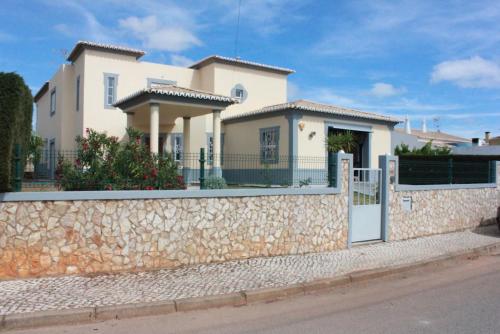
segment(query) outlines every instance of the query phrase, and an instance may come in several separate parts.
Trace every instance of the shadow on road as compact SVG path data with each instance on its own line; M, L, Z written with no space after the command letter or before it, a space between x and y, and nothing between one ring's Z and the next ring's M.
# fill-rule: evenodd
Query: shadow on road
M477 234L494 237L500 238L500 231L498 226L495 221L495 223L494 224L486 226L480 226L472 230L472 232Z

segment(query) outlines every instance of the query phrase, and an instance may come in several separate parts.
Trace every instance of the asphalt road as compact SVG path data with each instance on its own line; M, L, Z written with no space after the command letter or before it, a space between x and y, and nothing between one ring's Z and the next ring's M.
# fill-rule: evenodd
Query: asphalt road
M419 270L401 275L358 284L334 290L266 304L259 304L234 308L226 308L195 312L170 314L169 315L110 321L84 325L56 327L14 332L11 333L40 333L45 334L72 333L121 333L126 334L157 333L312 333L385 333L474 333L500 333L500 255L492 255L468 260L454 261L438 266Z

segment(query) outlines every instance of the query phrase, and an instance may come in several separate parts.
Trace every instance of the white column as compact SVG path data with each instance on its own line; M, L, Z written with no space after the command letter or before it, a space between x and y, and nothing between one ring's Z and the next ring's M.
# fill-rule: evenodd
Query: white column
M191 153L190 150L190 117L184 117L183 120L183 153Z
M155 103L151 103L150 106L150 151L151 153L158 154L159 149L158 145L159 139L159 104Z
M182 156L183 162L183 175L185 183L189 183L193 181L191 178L191 161L192 157L190 155L190 117L184 117L183 120L183 144L182 142L183 148Z
M220 110L214 110L213 113L213 153L214 157L213 162L213 174L216 176L222 176L221 166L220 164L221 158L220 153L221 155L221 120L220 116L221 112Z

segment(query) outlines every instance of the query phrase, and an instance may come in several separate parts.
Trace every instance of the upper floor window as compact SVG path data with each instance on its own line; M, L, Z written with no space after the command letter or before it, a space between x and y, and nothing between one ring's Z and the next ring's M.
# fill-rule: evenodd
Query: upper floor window
M116 95L118 80L118 75L114 74L104 74L104 79L105 89L104 93L105 101L105 107L110 108L112 108L114 103L116 102Z
M148 78L147 81L147 87L150 88L161 88L162 86L169 85L176 85L177 83L176 81L161 79Z
M262 163L277 163L279 159L279 127L273 127L267 128L260 129L260 154Z
M51 91L50 98L50 115L52 116L56 111L56 88L55 88Z
M76 111L79 111L80 99L80 76L77 76L76 81Z
M239 98L241 100L243 98L244 94L244 90L242 89L237 88L236 90L235 88L235 94L236 98Z
M234 86L231 91L231 97L238 99L240 102L241 103L245 101L248 95L248 93L245 88L240 84L238 84Z

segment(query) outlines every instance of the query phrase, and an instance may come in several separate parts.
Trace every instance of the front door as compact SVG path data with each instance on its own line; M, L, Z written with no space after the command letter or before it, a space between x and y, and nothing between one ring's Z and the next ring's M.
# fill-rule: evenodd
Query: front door
M351 236L351 242L357 242L383 239L382 238L381 199L381 179L382 173L381 169L353 168L353 198Z

